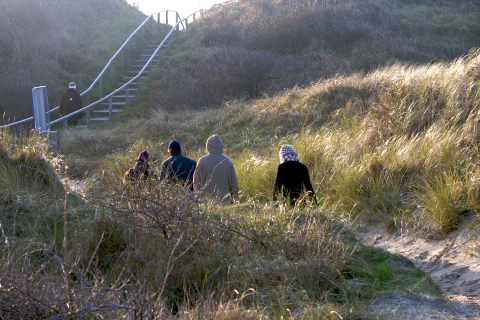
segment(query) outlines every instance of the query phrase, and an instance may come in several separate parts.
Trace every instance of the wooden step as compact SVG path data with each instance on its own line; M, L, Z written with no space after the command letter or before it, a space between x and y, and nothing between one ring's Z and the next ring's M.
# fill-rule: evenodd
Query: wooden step
M148 61L148 59L144 60L136 60L135 62L139 64L140 65L142 65L142 68ZM157 59L152 59L151 61L152 63L156 63L160 61Z
M112 106L122 106L126 105L126 101L115 101L117 102L112 102ZM105 106L109 106L110 104L108 102L104 103L106 102L102 103L99 105Z
M124 81L128 82L130 80L134 78L135 77L124 77ZM148 77L141 76L141 78L142 80L147 78Z
M95 114L99 114L103 115L104 114L108 114L109 112L109 110L107 109L99 109L101 110L96 110L92 112ZM112 109L112 113L119 113L123 111L122 109Z
M133 87L131 86L135 86L138 84L135 82L133 82L129 84L129 92L135 91L134 92L138 91L138 88L137 87ZM119 83L119 86L122 86L126 84L126 82L124 83ZM121 90L126 91L126 88L123 88L125 89L123 89ZM130 96L132 96L131 94Z
M128 71L127 74L137 75L139 72L140 71ZM142 73L142 75L148 76L149 72L148 70L144 70Z
M121 95L116 95L112 96L112 99L121 99L125 101L127 96L125 95L127 94L119 94ZM132 94L129 94L129 97L130 99L134 97L136 95ZM128 90L131 91L133 90Z

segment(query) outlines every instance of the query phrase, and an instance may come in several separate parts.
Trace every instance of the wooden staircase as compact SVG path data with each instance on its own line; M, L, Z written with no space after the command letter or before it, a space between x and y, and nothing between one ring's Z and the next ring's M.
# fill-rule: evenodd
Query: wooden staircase
M123 82L119 83L119 87L120 87L135 77L146 64L161 42L163 40L155 40L148 45L145 49L138 57L132 65L130 69L127 73L127 76L123 78ZM112 97L112 116L121 112L127 105L127 97L129 102L136 94L138 90L138 80L131 82L128 88L128 96L125 88L120 91ZM92 124L105 121L111 120L109 108L111 104L107 101L99 104L99 105L93 108L90 120ZM169 38L162 46L152 60L152 65L144 70L141 76L142 83L149 75L154 65L158 62L163 51L169 48L171 40ZM77 127L82 127L81 125Z

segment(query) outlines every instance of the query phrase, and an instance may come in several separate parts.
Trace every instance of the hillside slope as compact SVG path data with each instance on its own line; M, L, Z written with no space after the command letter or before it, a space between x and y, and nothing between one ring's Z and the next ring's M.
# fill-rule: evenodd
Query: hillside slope
M217 7L209 12L183 36L178 39L150 80L150 85L144 89L145 105L171 111L210 108L232 99L251 98L274 94L295 86L303 86L322 78L326 79L338 75L350 75L357 72L366 72L395 63L425 63L454 60L479 44L480 5L475 1L467 0L445 1L427 1L391 0L321 1L299 0L294 1L252 0L241 0Z
M75 81L79 90L86 89L95 78L118 48L146 17L122 0L107 0L103 1L85 0L80 2L70 1L53 1L13 0L11 1L0 1L0 78L0 111L5 119L23 119L31 116L30 91L33 87L45 85L48 89L51 107L55 107L58 103L61 93L67 88L70 81Z

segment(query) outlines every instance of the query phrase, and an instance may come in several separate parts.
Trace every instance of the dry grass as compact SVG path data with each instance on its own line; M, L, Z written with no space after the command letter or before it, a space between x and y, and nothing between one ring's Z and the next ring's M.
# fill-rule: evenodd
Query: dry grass
M309 167L317 193L321 194L320 206L328 210L342 211L354 217L360 214L383 220L390 227L402 219L412 219L419 198L428 203L421 192L423 186L430 185L439 173L444 172L462 186L461 198L468 202L458 206L460 211L472 212L476 210L475 183L476 171L472 171L479 158L476 146L478 142L478 50L452 62L415 66L398 64L363 75L359 74L318 81L305 88L298 87L273 97L225 104L220 110L193 111L169 114L162 111L154 113L151 117L125 121L125 125L108 131L99 131L91 137L110 136L109 147L121 142L128 145L127 156L118 153L102 161L118 175L142 148L147 148L154 156L153 166L157 166L167 157L166 146L171 139L179 140L189 156L197 160L203 154L205 141L212 133L218 133L226 143L225 152L235 163L243 199L255 198L262 201L268 201L278 160L278 147L284 143L292 144L298 152L301 160ZM134 128L139 126L149 135L139 138ZM437 230L445 230L440 224ZM433 208L425 213L437 211ZM114 139L119 135L123 140Z
M0 302L4 318L145 318L215 319L254 319L369 318L368 304L377 296L396 289L421 294L438 294L436 287L408 261L373 249L359 246L349 232L359 223L382 223L387 228L424 228L425 232L449 232L466 224L477 225L479 175L478 164L479 50L453 61L416 65L398 63L369 72L323 79L273 95L251 100L233 100L214 109L176 113L132 107L118 123L87 131L71 130L61 136L65 158L55 157L36 139L21 141L9 134L2 135L0 177L3 182L0 259ZM122 185L121 178L141 150L147 149L152 155L151 165L156 172L167 155L166 146L171 139L178 139L188 156L196 160L205 153L205 140L214 133L218 133L225 143L225 152L234 162L241 190L241 200L233 206L220 207L212 203L199 203L193 194L179 186L157 183L136 187ZM270 202L280 144L291 144L308 167L319 201L318 205L294 209ZM63 186L56 185L60 177L65 180Z

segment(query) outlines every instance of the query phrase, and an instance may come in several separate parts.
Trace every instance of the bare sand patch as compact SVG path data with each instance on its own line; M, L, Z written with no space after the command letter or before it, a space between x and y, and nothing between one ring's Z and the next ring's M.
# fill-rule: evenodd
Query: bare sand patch
M407 294L397 294L385 297L375 302L372 308L373 312L388 319L480 319L480 256L478 250L480 242L479 238L465 231L457 231L444 238L436 238L428 237L421 231L406 233L397 232L388 234L383 228L360 228L357 235L363 244L381 248L391 253L401 255L410 259L417 268L429 273L431 277L443 292L443 297L420 297Z

